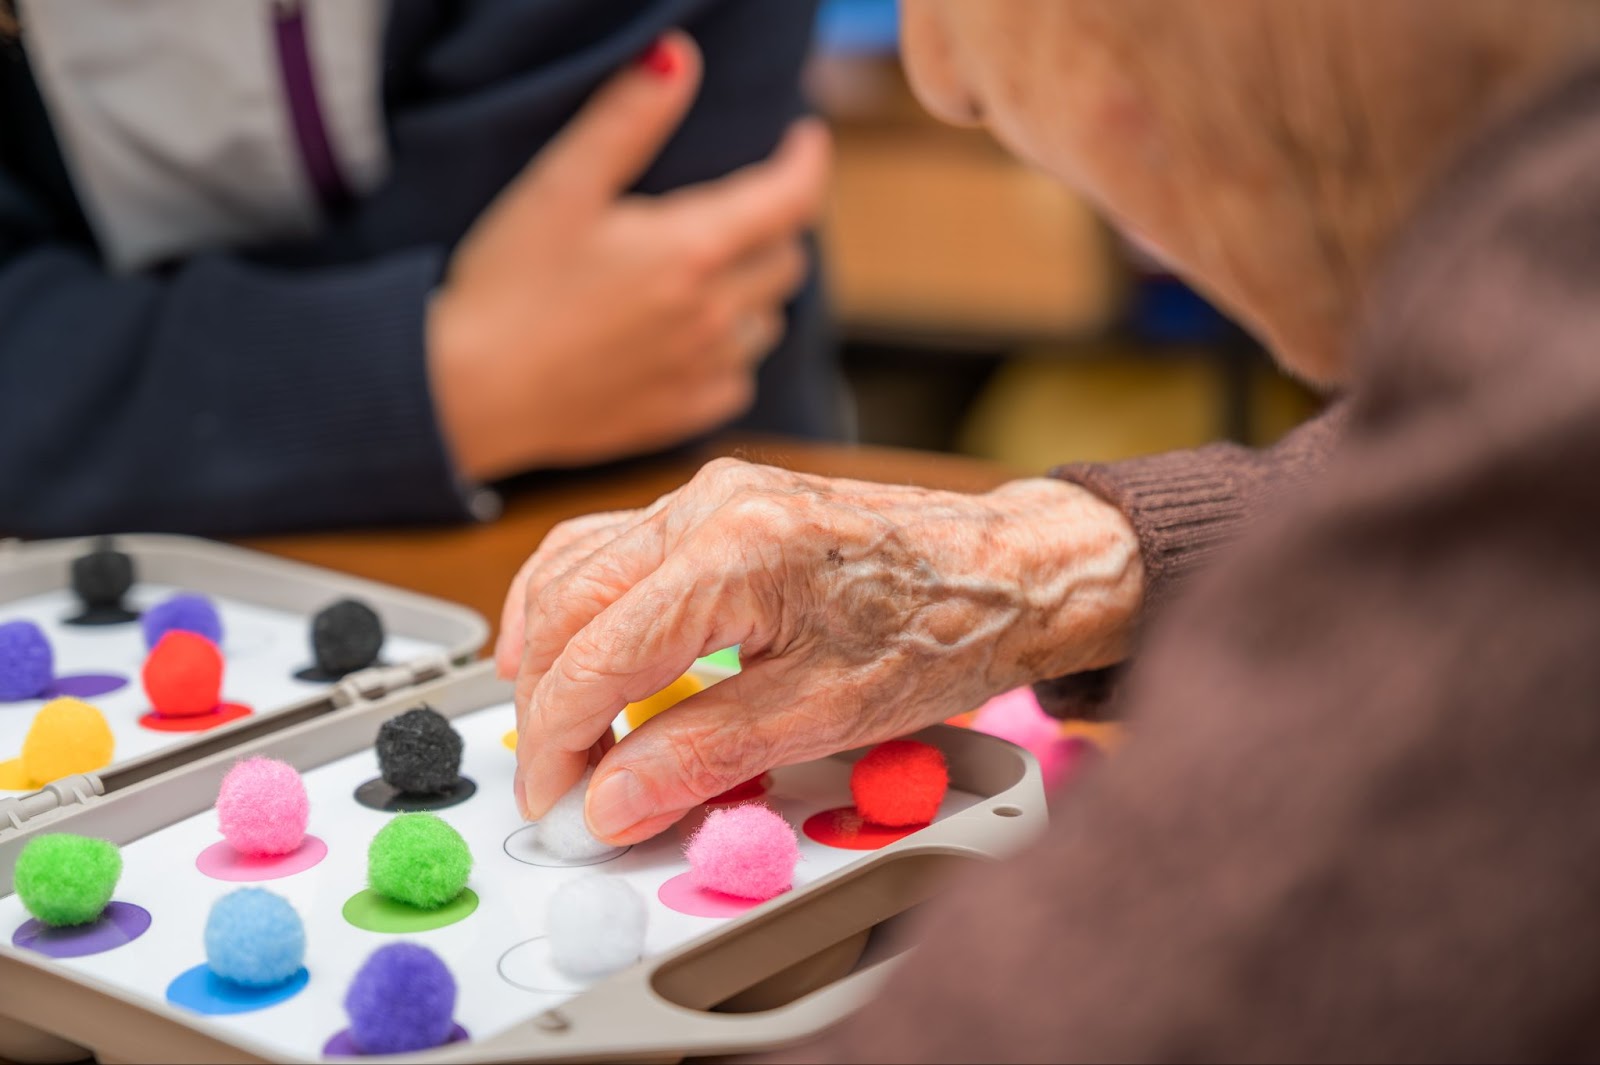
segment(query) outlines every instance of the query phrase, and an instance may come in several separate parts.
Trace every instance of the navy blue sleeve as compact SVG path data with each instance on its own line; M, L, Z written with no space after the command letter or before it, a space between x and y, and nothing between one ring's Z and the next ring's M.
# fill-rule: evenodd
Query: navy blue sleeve
M0 456L0 533L45 536L113 530L155 530L227 535L366 522L459 519L467 512L431 408L423 343L426 300L441 271L441 251L394 253L362 265L284 272L221 255L198 256L164 276L109 278L89 249L49 241L26 243L28 200L0 173Z
M809 0L762 4L724 0L598 0L461 9L432 0L394 0L386 53L386 104L394 167L386 183L308 243L193 256L162 272L116 278L105 273L64 171L39 169L49 132L40 109L32 135L10 104L34 89L19 66L0 76L0 379L0 535L51 536L107 531L175 531L222 536L359 524L462 520L471 515L433 411L424 346L426 304L452 249L487 203L573 114L596 85L672 24L690 29L706 53L706 82L694 110L639 188L652 193L711 178L766 155L802 107L798 84L814 6ZM789 335L762 368L757 407L742 424L763 430L825 435L836 413L831 354L815 278L791 309Z

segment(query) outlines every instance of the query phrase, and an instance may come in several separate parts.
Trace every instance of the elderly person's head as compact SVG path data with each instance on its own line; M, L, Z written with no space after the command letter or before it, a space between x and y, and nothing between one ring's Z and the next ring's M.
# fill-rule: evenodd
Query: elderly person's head
M1344 377L1342 344L1376 260L1429 184L1465 141L1582 60L1600 52L1600 4L1582 0L904 0L903 44L913 83L928 107L952 122L983 122L1010 148L1086 192L1116 221L1252 326L1291 370L1324 384Z

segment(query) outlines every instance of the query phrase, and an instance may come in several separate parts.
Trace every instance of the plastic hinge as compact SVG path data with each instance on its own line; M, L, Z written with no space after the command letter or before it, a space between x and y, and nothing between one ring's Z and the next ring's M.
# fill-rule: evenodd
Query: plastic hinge
M65 807L86 804L104 793L104 784L93 773L62 778L31 794L0 800L0 833L9 828L20 829L31 820Z
M448 655L441 652L428 655L400 665L372 667L346 676L331 690L330 697L335 706L342 708L366 701L374 701L395 693L444 676L452 670L453 665Z

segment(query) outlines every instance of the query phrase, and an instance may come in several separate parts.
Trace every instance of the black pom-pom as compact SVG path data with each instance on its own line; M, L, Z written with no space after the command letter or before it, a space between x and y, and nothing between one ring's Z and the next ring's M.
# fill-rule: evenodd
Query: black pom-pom
M70 578L72 589L85 606L92 608L118 608L134 582L134 565L130 556L113 548L107 541L101 541L91 552L76 559L71 563Z
M381 620L369 606L356 600L348 599L336 602L320 611L313 618L311 628L311 644L317 668L326 675L338 677L369 667L376 663L385 639Z
M463 739L444 716L429 708L424 707L405 712L384 722L377 736L376 751L383 780L398 791L412 795L444 793L458 782L463 749Z

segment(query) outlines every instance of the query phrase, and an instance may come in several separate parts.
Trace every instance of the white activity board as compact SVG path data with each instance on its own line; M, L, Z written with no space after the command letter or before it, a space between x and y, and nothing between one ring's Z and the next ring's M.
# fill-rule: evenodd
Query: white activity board
M56 675L112 674L125 678L128 683L114 692L84 700L104 712L116 741L113 764L188 742L205 733L154 731L139 724L139 718L151 709L138 676L148 652L139 622L97 627L66 624L64 619L82 610L72 591L64 589L0 604L0 623L24 619L39 625L54 648ZM309 635L312 612L301 614L219 596L210 596L223 621L224 700L250 706L257 714L278 710L328 690L329 682L300 680L294 674L312 663ZM0 703L0 761L17 757L33 717L47 699ZM445 650L442 646L390 632L380 659L396 664ZM133 609L142 611L187 588L141 582L136 584L126 600ZM344 596L330 589L328 604ZM0 789L0 797L18 792ZM382 604L373 604L382 617Z
M365 887L366 845L391 816L358 804L352 793L379 772L375 753L369 748L305 773L311 804L310 832L328 845L320 864L285 878L247 885L211 879L196 868L196 856L221 838L211 809L129 843L123 850L125 869L115 899L148 909L153 921L144 936L107 953L50 962L98 979L149 1002L153 1011L177 1011L165 999L165 988L179 974L204 961L203 927L213 901L242 886L260 886L289 898L306 925L309 983L297 996L258 1012L203 1018L288 1057L318 1058L328 1038L347 1025L341 1001L355 971L374 949L398 939L423 944L444 958L460 988L456 1020L474 1040L493 1036L562 1003L586 988L553 969L541 944L550 894L571 878L597 873L627 879L649 903L646 956L657 956L715 929L730 919L689 915L670 908L657 897L662 884L688 870L680 847L698 820L693 816L673 831L601 863L575 869L530 865L512 855L529 856L519 834L526 831L511 801L514 757L502 740L515 721L510 704L501 704L453 719L465 742L462 772L479 786L472 799L438 813L464 836L475 858L469 886L481 899L477 910L457 923L429 931L396 935L363 930L348 923L342 913L346 900ZM831 759L775 770L763 800L798 829L811 815L849 804L849 764ZM827 847L802 835L797 888L847 865L870 860L874 852ZM0 933L7 939L28 917L15 895L0 899ZM941 808L939 821L980 803L981 797L952 789Z

